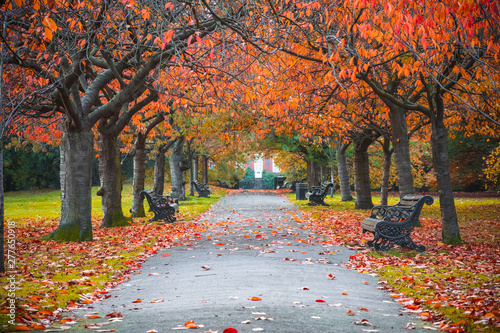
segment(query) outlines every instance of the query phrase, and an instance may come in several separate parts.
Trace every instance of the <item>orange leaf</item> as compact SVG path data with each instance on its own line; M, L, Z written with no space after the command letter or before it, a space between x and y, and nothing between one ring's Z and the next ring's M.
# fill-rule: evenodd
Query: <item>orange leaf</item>
M335 275L334 277L330 272L326 277L326 278L334 280L332 279L335 279Z
M74 320L70 318L64 318L59 321L62 323L72 322Z
M132 302L133 303L139 303L143 301L140 299L138 299Z
M347 315L352 316L356 315L355 314L352 310L348 310L350 311L347 311Z
M38 323L34 323L30 326L34 329L45 329L47 328L43 325L37 324Z
M342 295L348 295L348 293L349 292L346 291L342 292Z
M100 316L96 315L92 315L88 316L89 319L93 319L102 318Z
M92 300L84 300L80 303L87 304L93 303Z
M258 297L254 297L256 296L253 297L248 299L248 300L255 301L261 301L262 299Z
M30 331L30 330L27 326L23 326L24 325L20 326L16 326L15 330L18 331Z
M194 325L194 321L190 321L186 322L184 326L188 328L196 329L200 327L199 326L195 324Z
M326 303L326 301L321 299L318 299L314 302L322 303Z
M163 254L162 257L166 257L170 256L170 254Z
M431 317L429 312L423 312L419 314L420 319L424 321L428 320Z

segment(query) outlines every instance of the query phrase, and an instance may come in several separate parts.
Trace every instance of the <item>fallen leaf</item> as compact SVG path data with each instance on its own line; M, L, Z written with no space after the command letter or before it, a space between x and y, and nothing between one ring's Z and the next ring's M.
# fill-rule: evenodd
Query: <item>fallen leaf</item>
M321 299L318 299L314 302L322 303L326 303L326 301Z
M255 301L261 301L262 299L258 297L254 297L256 296L253 297L248 299L248 300Z
M122 317L122 314L119 312L112 312L114 313L110 313L106 315L105 316L105 317L114 318Z
M223 333L238 333L238 331L234 328L228 328L224 329Z
M30 328L26 327L28 326L21 325L20 326L16 326L15 330L18 331L30 331Z
M352 310L348 310L347 313L347 315L352 316L356 315L355 314Z
M137 300L131 302L134 303L140 303L143 301L141 299L137 299Z
M336 278L337 277L333 276L330 272L326 277L328 279L332 279L332 280Z
M348 295L348 293L349 292L346 291L342 292L342 295Z

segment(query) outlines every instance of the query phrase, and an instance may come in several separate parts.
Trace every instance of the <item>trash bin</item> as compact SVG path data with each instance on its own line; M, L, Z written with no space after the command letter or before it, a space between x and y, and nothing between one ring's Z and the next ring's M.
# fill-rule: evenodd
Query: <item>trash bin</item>
M306 183L297 183L296 186L296 200L307 200L306 197L306 193L308 190L308 184Z

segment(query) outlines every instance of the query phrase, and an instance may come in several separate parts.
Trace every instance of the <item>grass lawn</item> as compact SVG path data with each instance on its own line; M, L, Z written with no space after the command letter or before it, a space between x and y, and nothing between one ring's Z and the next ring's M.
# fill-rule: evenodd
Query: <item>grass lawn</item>
M422 253L396 248L388 252L375 252L366 248L366 241L372 239L372 235L368 233L362 235L360 226L363 219L369 216L370 210L354 210L354 202L340 202L340 195L328 196L325 201L331 206L325 207L309 207L306 201L297 201L294 194L288 194L288 198L299 206L309 218L309 227L322 234L329 243L345 245L357 250L352 256L347 266L362 273L377 274L381 279L380 288L387 289L406 311L418 313L420 318L435 324L431 327L450 332L500 332L500 248L500 198L456 198L455 202L461 236L466 243L459 246L449 246L441 242L441 224L439 199L435 198L434 204L423 208L420 220L423 225L412 232L412 238L415 242L426 246L426 251ZM394 204L399 201L399 197L391 197L388 204ZM379 198L373 197L374 204L380 204Z
M227 192L223 189L212 187L213 193L209 198L200 198L196 196L188 196L187 200L180 202L180 212L176 214L178 223L146 222L154 214L149 212L147 218L136 218L133 225L125 228L99 228L102 217L101 198L96 195L97 187L92 190L92 206L93 242L69 242L41 241L40 237L51 232L58 226L60 213L60 191L52 191L42 190L5 193L5 224L6 236L12 230L16 236L11 253L7 243L6 248L7 271L11 263L15 269L15 274L0 276L3 288L0 299L0 331L14 329L10 324L8 297L15 299L15 320L18 328L33 329L42 329L55 320L64 320L61 316L62 308L76 306L80 303L86 303L99 296L105 297L103 289L114 286L125 280L139 268L141 263L160 249L182 243L188 238L204 231L204 225L192 222ZM125 185L123 191L123 212L129 212L132 202L132 185ZM145 202L146 211L149 205Z

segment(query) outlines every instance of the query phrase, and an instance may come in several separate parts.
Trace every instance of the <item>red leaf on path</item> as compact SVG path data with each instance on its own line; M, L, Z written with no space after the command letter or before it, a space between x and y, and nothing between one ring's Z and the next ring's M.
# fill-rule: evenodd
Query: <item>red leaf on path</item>
M209 270L212 268L208 266L201 266L201 268L203 268L205 270Z
M321 299L318 299L314 302L325 303L326 303L326 301Z
M369 312L369 310L365 308L360 308L360 311L364 311Z
M356 315L355 314L352 310L348 310L350 311L347 311L347 315L352 316Z
M26 326L16 326L16 329L14 330L19 331L30 331L30 329Z
M262 299L258 297L255 297L255 296L251 298L248 298L248 300L255 301L261 301Z
M348 293L349 292L346 291L342 292L342 295L348 295Z
M238 331L236 329L232 328L227 328L225 329L224 329L223 333L238 333Z
M140 299L138 299L132 302L133 303L139 303L143 301Z
M162 257L166 257L170 256L170 254L163 254Z
M334 277L330 272L326 277L326 278L334 280L332 279L335 279L335 275Z
M122 317L122 314L119 312L115 312L108 314L104 317L116 318L118 317Z
M199 328L199 326L195 324L194 325L194 321L189 321L185 323L184 326L188 328L192 328L195 329Z

